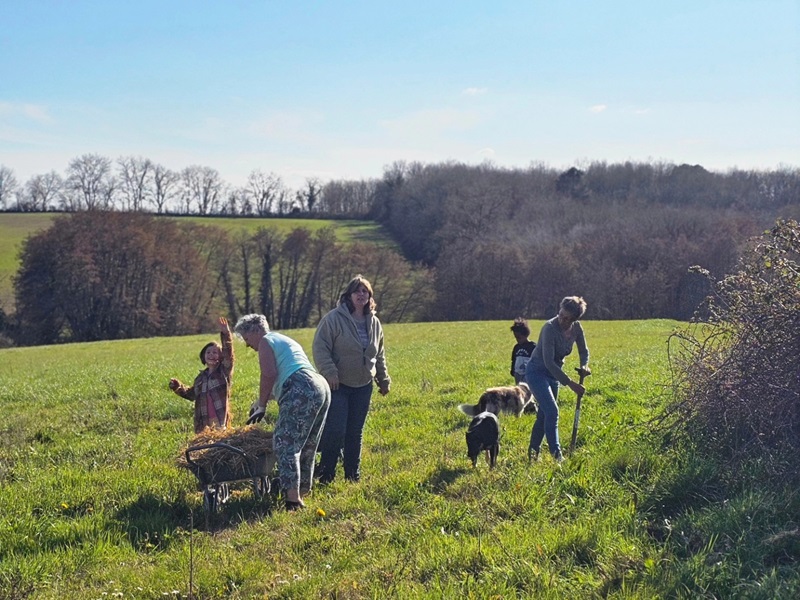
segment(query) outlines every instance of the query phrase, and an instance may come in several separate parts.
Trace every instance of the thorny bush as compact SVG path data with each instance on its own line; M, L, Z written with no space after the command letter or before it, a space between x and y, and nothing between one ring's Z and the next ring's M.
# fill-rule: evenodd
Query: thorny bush
M797 477L797 460L800 456L800 248L800 225L794 220L779 220L772 229L753 241L740 260L736 272L715 283L713 294L707 298L688 327L672 335L669 345L676 399L670 408L668 421L689 436L697 447L720 460L734 472L747 461L756 461L767 476Z

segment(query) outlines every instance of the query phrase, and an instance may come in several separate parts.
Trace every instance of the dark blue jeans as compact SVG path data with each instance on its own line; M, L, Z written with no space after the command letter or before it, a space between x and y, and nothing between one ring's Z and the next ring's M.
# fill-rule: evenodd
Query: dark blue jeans
M360 465L364 424L369 410L373 384L372 383L359 387L351 387L340 384L337 390L332 391L331 402L319 447L321 455L318 471L320 482L325 483L333 481L339 456L343 457L344 474L346 479L356 481L360 479Z
M542 441L546 437L550 453L557 459L561 458L561 451L558 428L559 416L559 410L557 402L559 387L559 383L549 372L542 362L531 359L527 365L525 379L538 403L538 408L535 422L531 434L529 449L538 454Z

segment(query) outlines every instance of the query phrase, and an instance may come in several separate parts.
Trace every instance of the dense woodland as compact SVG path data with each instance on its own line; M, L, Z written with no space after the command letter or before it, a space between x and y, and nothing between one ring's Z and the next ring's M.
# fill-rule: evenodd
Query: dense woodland
M387 167L379 180L307 182L302 190L289 190L276 175L255 171L242 189L226 185L214 169L195 166L176 173L142 158L121 158L115 163L94 154L72 160L64 177L52 171L19 185L10 169L0 166L0 203L6 210L27 211L59 210L84 215L85 241L60 218L52 229L27 242L17 283L16 317L7 322L18 344L200 331L217 309L233 316L253 310L264 312L277 327L313 326L335 300L341 287L354 272L363 272L374 283L384 321L544 318L554 314L558 300L566 294L582 294L590 304L586 319L690 318L709 290L710 280L689 269L698 264L718 280L731 271L750 239L772 226L778 218L800 218L800 168L786 167L770 171L711 172L698 165L596 162L562 172L541 164L513 170L490 165L396 163ZM343 247L329 235L296 231L284 237L266 228L251 238L231 239L225 232L181 227L153 236L152 244L168 246L172 265L162 267L174 281L146 291L130 270L128 253L99 268L91 259L75 267L87 244L110 261L123 238L116 229L157 230L131 217L131 213L167 225L154 214L181 214L369 219L382 224L403 254L375 246ZM36 305L57 280L62 298L67 266L95 272L105 303L89 304L78 294L75 309L98 311L122 299L135 315L108 317L118 325L101 324L86 332L59 310L40 328L50 333L21 336L43 317ZM175 308L169 299L187 288L169 289L185 276L185 286L200 285L189 305ZM146 273L161 272L143 258L139 268ZM121 288L104 289L119 279ZM163 247L152 253L164 259Z

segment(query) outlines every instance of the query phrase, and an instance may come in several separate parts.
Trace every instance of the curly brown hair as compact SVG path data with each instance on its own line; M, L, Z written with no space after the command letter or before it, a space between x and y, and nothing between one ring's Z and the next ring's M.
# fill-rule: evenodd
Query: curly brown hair
M525 336L529 336L531 332L529 325L527 320L521 317L517 317L514 321L510 329L513 333L519 333Z

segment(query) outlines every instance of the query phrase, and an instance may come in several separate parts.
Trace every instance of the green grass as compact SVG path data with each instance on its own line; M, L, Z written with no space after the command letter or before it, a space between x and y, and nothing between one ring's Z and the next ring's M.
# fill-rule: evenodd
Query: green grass
M525 454L534 416L501 417L502 438L498 468L490 472L483 460L472 470L463 437L469 419L455 408L461 402L474 402L485 386L509 383L511 338L506 321L385 325L389 366L394 382L389 396L375 395L365 431L362 481L356 485L341 480L312 492L306 512L285 513L243 488L207 523L194 477L175 466L175 459L192 435L191 405L166 389L172 375L189 381L200 366L196 351L213 335L0 350L0 562L0 598L146 598L187 597L191 574L196 598L682 598L711 597L789 598L798 588L798 539L789 526L798 514L797 493L754 489L718 501L703 485L714 477L696 456L688 462L674 449L655 446L649 419L663 402L668 374L666 340L676 323L656 320L637 322L584 322L592 354L593 375L587 380L577 451L560 467L548 458L530 465ZM233 423L240 426L256 393L257 356L237 341ZM575 396L562 389L560 434L568 447ZM309 350L313 330L288 331ZM264 426L273 427L277 407L271 402Z
M12 278L16 273L19 267L18 254L22 243L30 234L49 227L55 215L46 213L33 213L29 214L17 213L0 213L0 308L8 312L13 308L13 285Z
M166 217L203 225L210 225L223 228L231 232L243 231L252 235L260 227L276 228L283 233L288 233L297 228L302 228L315 231L325 227L333 227L339 242L363 242L392 245L391 240L376 223L368 221L309 219L228 218L220 217ZM13 312L14 303L13 284L12 279L19 267L19 253L22 243L28 236L49 227L56 213L0 213L0 307L8 313Z
M190 222L202 225L211 225L223 228L229 231L243 231L250 234L255 233L257 229L264 227L276 228L281 232L285 234L299 228L309 230L313 232L326 227L334 227L338 241L347 243L354 242L389 243L389 239L382 231L377 223L370 221L344 220L304 219L280 218L282 219L253 218L212 217L190 216L186 217L168 217L178 219L183 222Z

